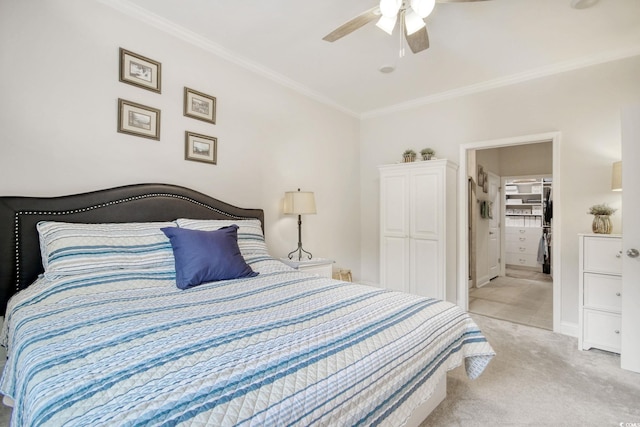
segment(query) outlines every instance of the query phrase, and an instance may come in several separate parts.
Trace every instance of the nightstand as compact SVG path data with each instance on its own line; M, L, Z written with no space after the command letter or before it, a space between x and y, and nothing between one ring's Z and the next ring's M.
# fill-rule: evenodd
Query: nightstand
M293 260L286 258L279 258L282 262L300 271L323 277L332 278L332 266L334 262L333 260L322 258L314 258L310 260Z

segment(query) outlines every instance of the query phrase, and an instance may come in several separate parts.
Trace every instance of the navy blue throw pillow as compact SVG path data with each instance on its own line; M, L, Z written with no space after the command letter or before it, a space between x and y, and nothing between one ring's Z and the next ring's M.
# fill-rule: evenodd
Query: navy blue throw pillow
M245 261L240 252L237 241L238 225L232 225L213 231L202 231L173 227L169 227L161 229L170 240L175 260L176 278L177 288L184 289L208 282L246 277L253 277L257 275Z

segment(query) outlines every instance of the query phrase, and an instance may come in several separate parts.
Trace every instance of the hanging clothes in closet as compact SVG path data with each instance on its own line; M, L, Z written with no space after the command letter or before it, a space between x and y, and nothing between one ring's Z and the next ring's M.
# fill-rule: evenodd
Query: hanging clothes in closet
M551 186L544 186L543 191L543 210L544 216L543 227L543 231L539 247L538 260L542 265L543 273L550 274L551 270L551 241L552 235L551 228L551 224L553 216L553 211L552 190Z

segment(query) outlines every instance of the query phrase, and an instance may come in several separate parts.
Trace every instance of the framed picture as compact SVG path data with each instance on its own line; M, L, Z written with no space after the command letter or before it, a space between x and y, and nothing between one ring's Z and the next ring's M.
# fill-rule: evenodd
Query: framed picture
M214 124L216 123L216 98L186 87L184 89L184 116L185 116L201 120Z
M189 160L203 162L213 164L217 164L217 138L186 131L185 134L185 160Z
M483 191L484 193L488 193L488 174L487 172L483 172Z
M160 110L118 98L118 132L158 140L160 139Z
M119 81L137 86L154 92L161 93L161 63L121 48L120 47L120 66Z
M479 165L478 164L477 181L477 185L483 188L485 175L483 170L483 166Z

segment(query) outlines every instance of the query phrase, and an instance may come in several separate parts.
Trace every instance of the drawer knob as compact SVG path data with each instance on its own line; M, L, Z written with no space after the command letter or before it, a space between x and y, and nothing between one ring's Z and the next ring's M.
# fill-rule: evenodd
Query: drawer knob
M627 256L631 257L632 258L637 258L640 254L640 253L637 249L633 248L627 251Z
M618 334L621 332L618 330L613 331L617 334Z
M526 237L520 237L519 240L522 241L526 241Z
M523 247L519 247L519 249L521 252L525 252L526 250L527 249Z
M616 292L616 296L619 296L617 297L621 296L621 293L620 292Z
M519 231L520 233L524 233L527 231L523 229L520 229Z
M616 255L617 258L621 258L622 252L623 251L619 251Z

